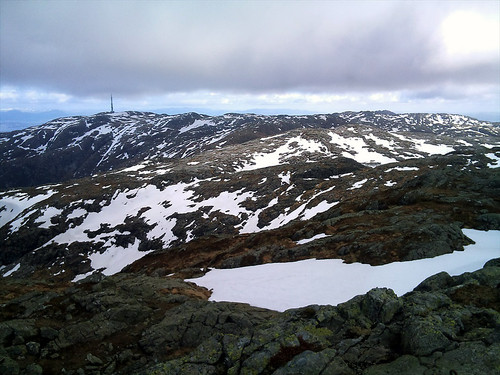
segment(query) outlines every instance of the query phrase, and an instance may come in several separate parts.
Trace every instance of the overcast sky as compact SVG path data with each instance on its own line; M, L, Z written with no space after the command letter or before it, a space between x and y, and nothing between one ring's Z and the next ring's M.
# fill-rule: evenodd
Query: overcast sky
M291 111L324 113L351 110L387 109L397 112L444 112L461 113L500 112L500 1L236 1L73 1L69 0L37 1L0 0L0 110L53 110L87 113L108 110L109 96L113 92L116 110L145 110L179 108L230 111L287 109Z

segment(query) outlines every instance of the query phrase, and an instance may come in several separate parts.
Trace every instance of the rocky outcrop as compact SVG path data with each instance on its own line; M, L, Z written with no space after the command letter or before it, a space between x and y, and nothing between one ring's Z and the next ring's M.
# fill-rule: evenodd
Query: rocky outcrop
M440 273L425 280L414 291L398 298L391 289L377 288L337 306L310 306L279 313L242 304L208 302L209 291L177 279L123 274L107 277L92 277L75 284L59 284L9 279L1 279L0 300L0 373L5 374L273 374L279 375L292 374L449 374L451 370L459 374L479 374L494 373L500 367L500 258L487 263L482 270L457 276Z
M184 357L153 366L143 373L164 374L188 374L195 373L218 374L368 374L477 374L496 373L500 365L500 316L499 312L500 294L498 288L500 281L500 268L492 262L481 270L454 277L441 273L426 280L413 291L399 298L390 289L378 288L337 306L312 306L288 311L257 327L253 335L224 335L212 336L192 352Z

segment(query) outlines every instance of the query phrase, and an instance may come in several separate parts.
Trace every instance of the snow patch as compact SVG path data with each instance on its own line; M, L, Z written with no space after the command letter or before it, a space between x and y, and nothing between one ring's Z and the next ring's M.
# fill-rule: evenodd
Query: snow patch
M300 240L296 242L299 246L300 245L314 241L318 239L325 238L325 237L329 237L329 235L322 233L320 234L319 234L309 238Z
M480 269L486 261L500 256L500 231L483 231L464 229L463 233L477 243L467 246L464 251L459 251L431 258L405 262L396 262L379 266L373 266L359 263L347 264L338 259L320 260L312 259L287 263L275 263L232 269L213 269L202 277L188 280L213 291L210 300L248 303L254 306L280 311L314 304L327 305L336 305L346 301L359 294L363 294L376 287L387 287L392 289L400 296L412 290L426 278L442 271L455 275Z
M20 263L18 263L18 264L4 274L3 273L3 277L7 277L14 273L14 272L18 271L20 267Z
M494 153L489 153L484 155L487 157L493 160L492 162L487 164L488 167L491 168L496 168L500 167L500 157L499 157Z
M40 223L39 228L45 228L47 229L52 225L50 221L52 218L62 213L62 210L54 207L46 207L44 211L42 216L38 217L35 221L35 223Z

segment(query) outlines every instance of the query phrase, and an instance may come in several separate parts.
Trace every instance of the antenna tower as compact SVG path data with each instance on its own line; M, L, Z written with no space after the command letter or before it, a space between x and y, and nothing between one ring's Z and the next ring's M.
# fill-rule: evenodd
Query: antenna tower
M111 93L111 113L114 113L113 104L113 98Z

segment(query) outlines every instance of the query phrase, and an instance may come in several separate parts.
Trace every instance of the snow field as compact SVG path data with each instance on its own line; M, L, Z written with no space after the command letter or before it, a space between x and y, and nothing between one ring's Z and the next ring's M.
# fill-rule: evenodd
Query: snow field
M36 211L32 210L26 213L25 211L34 205L47 199L55 193L53 190L49 190L42 194L31 197L27 194L23 193L18 193L11 196L4 196L0 197L0 227L1 227L10 222L10 232L17 231L25 220Z
M351 158L362 164L385 164L398 161L392 158L389 158L375 151L369 151L368 146L363 138L355 137L350 137L346 138L334 132L329 132L329 136L331 137L331 143L335 144L347 150L342 152L343 157ZM392 145L385 142L386 141L375 137L371 134L371 138L376 142L389 149L392 149Z
M463 233L477 243L467 246L464 251L459 251L431 258L405 262L396 262L379 266L372 266L360 263L348 264L339 259L323 260L312 259L287 263L275 263L232 269L212 269L202 277L186 280L212 290L213 293L210 300L248 303L254 306L280 311L315 304L326 305L336 305L346 301L357 295L363 294L376 287L389 287L399 296L412 290L426 278L442 271L455 275L480 269L486 261L500 256L500 231L483 231L464 229ZM313 240L321 237L317 236L307 240Z
M272 152L266 153L254 153L245 164L235 171L248 171L263 168L280 165L287 159L294 156L299 156L306 152L321 152L326 154L330 154L326 148L321 142L313 141L298 136L290 138L284 145L277 148Z

